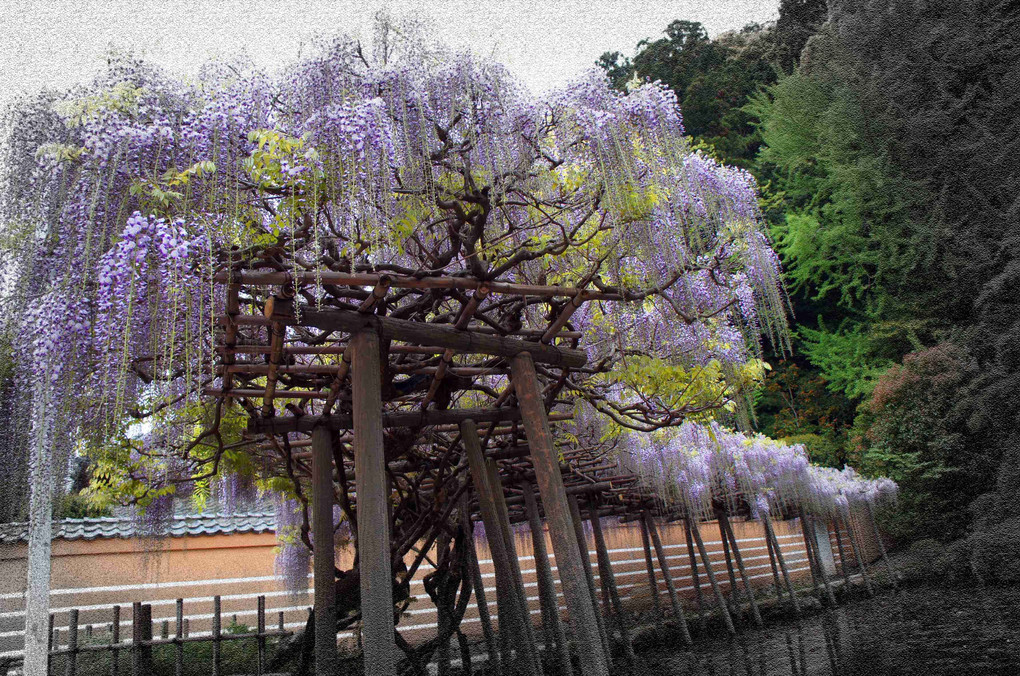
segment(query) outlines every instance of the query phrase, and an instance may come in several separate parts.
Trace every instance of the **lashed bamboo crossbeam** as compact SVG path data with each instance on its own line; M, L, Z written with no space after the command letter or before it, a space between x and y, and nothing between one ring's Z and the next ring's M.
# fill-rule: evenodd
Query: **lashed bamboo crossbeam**
M281 297L272 296L266 301L264 312L266 318L272 320L270 327L270 346L269 365L261 413L263 417L270 417L275 413L273 403L277 382L277 370L281 362L284 339L286 332L285 323L280 320L288 315L294 293L293 287L285 284L281 289ZM297 396L301 399L314 398L310 396L305 397ZM288 398L295 398L292 393L288 393Z
M365 273L347 273L330 271L292 272L256 272L246 271L229 273L224 271L213 276L216 282L236 281L244 285L269 287L294 283L298 285L329 284L338 286L375 287L383 277L388 277L392 288L441 289L472 291L484 284L489 286L491 292L500 294L554 298L559 297L571 298L583 292L589 294L588 300L627 300L623 293L607 292L592 292L574 287L522 284L493 281L484 281L467 277L419 277Z

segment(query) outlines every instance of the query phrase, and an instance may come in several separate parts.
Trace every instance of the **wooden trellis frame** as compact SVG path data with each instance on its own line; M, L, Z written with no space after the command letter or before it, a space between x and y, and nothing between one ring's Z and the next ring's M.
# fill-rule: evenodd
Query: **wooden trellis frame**
M611 515L644 520L666 579L673 613L690 640L651 514L685 518L598 447L559 445L551 425L572 418L569 412L555 410L560 391L572 370L584 367L588 358L568 320L586 301L628 301L627 294L566 287L529 285L458 277L422 277L325 271L233 271L218 274L227 294L219 346L221 385L206 392L223 400L237 400L249 414L249 451L293 478L307 477L313 487L310 523L314 549L316 673L330 673L335 663L336 598L332 540L332 508L335 500L356 513L365 672L383 675L396 673L389 516L392 491L387 475L415 468L412 458L387 456L386 434L411 434L404 448L470 476L469 512L486 526L496 568L501 635L513 637L514 651L504 647L503 659L514 659L525 672L539 669L509 524L547 520L578 655L584 674L607 675L611 666L608 638L591 579L586 549L582 549L577 498L583 499L591 519ZM392 298L409 293L437 293L452 310L442 322L414 321L386 315ZM486 319L486 310L506 302L550 304L541 324L499 331ZM695 519L686 518L729 630L735 630L710 567ZM561 662L569 659L562 628L545 627ZM318 305L307 290L313 286L351 302ZM438 501L443 487L425 478L411 488ZM547 558L535 557L546 596L552 579ZM454 406L469 391L486 405L461 408ZM623 641L629 646L626 618L613 600ZM501 389L475 384L485 378L498 378ZM613 598L611 576L603 571L609 599ZM242 305L262 312L242 314ZM440 405L442 387L450 388Z

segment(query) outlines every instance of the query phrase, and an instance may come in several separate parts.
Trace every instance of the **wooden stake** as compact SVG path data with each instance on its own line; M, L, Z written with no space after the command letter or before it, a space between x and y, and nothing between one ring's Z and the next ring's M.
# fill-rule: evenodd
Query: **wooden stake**
M560 618L555 586L546 545L544 531L533 487L529 482L524 482L522 486L532 539L535 564L543 621L543 628L546 632L547 652L555 645L561 673L566 676L572 673L570 653Z
M650 513L644 509L642 517L651 538L668 591L672 610L675 618L679 622L683 639L686 645L692 645L692 640L684 613L675 588L669 564L656 527Z
M382 418L380 351L379 336L373 331L361 331L352 336L352 382L354 433L353 446L357 479L358 552L360 568L360 592L364 642L364 673L376 676L394 676L396 672L394 626L393 583L390 545L389 496L384 453ZM336 628L334 623L331 628L335 655ZM332 524L330 520L330 541L332 541Z
M583 673L587 676L609 676L608 654L596 649L600 642L597 630L597 619L585 588L580 550L575 537L571 537L571 516L542 395L531 355L523 351L512 359L512 382L518 398L537 476L536 478L551 529L554 552L568 609L573 634L577 643Z
M691 532L705 568L705 571L715 595L727 630L732 635L736 634L735 627L728 611L725 598L718 584L706 549L703 542L698 524L695 520L690 523Z
M589 511L589 520L592 526L596 547L598 564L601 584L609 597L615 617L618 630L620 634L628 664L633 664L635 658L626 614L620 600L610 559L597 509L593 507Z

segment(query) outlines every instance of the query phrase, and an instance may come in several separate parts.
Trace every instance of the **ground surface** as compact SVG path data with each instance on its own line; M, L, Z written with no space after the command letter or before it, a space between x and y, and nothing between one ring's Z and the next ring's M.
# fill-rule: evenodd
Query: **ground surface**
M832 611L821 612L796 622L770 623L763 631L744 627L736 639L699 640L695 652L654 647L641 653L635 673L658 676L746 674L750 676L862 676L866 675L925 676L1020 676L1020 587L952 589L913 587L894 592L887 590L876 598L851 601Z

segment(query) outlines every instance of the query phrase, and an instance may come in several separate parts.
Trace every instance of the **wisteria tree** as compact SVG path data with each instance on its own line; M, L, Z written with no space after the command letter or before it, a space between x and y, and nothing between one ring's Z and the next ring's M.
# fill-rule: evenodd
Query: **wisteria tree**
M690 149L673 93L655 83L642 85L621 96L598 71L542 98L529 95L500 65L415 39L366 54L357 42L339 38L276 78L233 64L210 64L192 81L180 81L133 59L118 60L92 85L61 95L46 94L21 103L10 118L3 197L4 330L13 347L6 359L32 414L36 463L48 464L72 451L94 459L93 497L139 503L156 513L187 485L201 498L213 478L231 473L257 477L264 487L302 499L302 479L254 462L243 446L244 408L202 394L221 385L215 350L223 304L213 278L223 270L276 271L301 275L368 272L575 287L618 297L616 303L584 302L566 324L583 339L589 363L554 385L574 403L585 431L604 444L626 430L644 434L740 411L742 399L763 374L757 346L763 333L780 344L785 340L785 304L777 261L763 231L752 177ZM562 312L568 301L528 298L489 302L475 315L496 334L506 335ZM453 323L460 297L409 288L390 295L379 312L404 320ZM357 308L372 291L317 283L296 286L296 309ZM499 380L481 378L430 393L426 406L447 408L453 391L465 398L493 395ZM290 337L309 346L321 343L325 336L310 332ZM265 306L267 295L242 298L253 309Z

